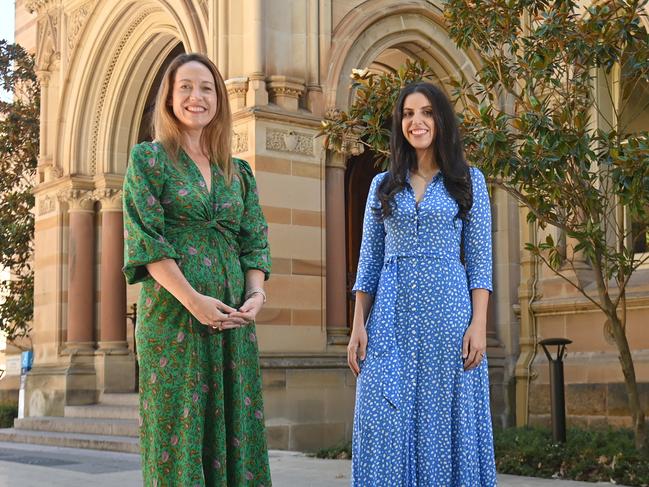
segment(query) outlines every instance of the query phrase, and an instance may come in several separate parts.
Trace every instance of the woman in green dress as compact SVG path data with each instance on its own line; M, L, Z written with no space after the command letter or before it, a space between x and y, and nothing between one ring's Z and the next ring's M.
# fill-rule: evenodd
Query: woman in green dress
M125 274L129 283L143 282L138 304L136 336L140 374L141 451L145 486L271 486L264 424L261 382L254 319L265 301L263 284L270 271L267 225L259 204L255 180L247 162L230 157L232 121L225 83L213 63L201 54L183 54L172 60L165 74L157 96L153 122L155 141L138 144L132 150L124 185Z

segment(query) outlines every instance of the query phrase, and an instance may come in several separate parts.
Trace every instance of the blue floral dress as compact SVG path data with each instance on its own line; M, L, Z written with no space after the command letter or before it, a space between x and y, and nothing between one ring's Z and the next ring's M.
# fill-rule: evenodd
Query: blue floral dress
M456 218L458 206L446 190L441 172L434 177L418 205L408 178L406 188L396 195L392 215L382 220L375 210L380 207L376 189L387 173L377 174L371 185L367 202L355 291L363 291L376 297L367 323L368 347L357 382L353 440L352 485L360 487L468 487L496 485L486 357L477 368L465 372L461 355L463 335L472 317L471 289L482 288L492 291L491 220L489 199L484 176L477 168L471 168L474 201L466 223ZM465 266L459 261L463 231Z

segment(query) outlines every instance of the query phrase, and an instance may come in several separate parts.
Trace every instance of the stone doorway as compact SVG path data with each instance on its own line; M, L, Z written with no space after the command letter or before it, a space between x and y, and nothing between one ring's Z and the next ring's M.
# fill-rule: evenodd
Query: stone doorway
M351 291L355 281L362 237L363 223L365 207L372 178L381 171L374 165L374 152L367 150L361 154L348 159L345 175L345 206L346 212L345 219L346 241L347 314L347 326L351 329L352 325L355 301Z
M137 143L153 140L151 122L157 94L160 85L164 74L171 61L177 56L186 52L183 43L178 43L169 53L161 65L148 94L140 122Z

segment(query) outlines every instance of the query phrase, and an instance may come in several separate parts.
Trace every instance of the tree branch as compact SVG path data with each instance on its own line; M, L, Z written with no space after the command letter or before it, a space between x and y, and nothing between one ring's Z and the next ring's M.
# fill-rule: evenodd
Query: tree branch
M578 282L573 281L559 271L553 268L550 264L546 257L540 252L534 252L550 270L559 277L567 282L577 290L592 303L599 309L605 312L607 311L604 308L598 301L594 300ZM574 269L574 264L572 268Z

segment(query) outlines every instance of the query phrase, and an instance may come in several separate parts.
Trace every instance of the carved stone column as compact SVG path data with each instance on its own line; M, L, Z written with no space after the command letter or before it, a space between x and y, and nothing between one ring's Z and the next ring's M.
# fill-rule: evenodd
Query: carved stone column
M48 139L47 123L48 117L49 91L49 83L51 75L49 71L40 70L36 73L41 89L40 111L39 126L39 148L38 165L39 183L53 179L51 172L52 168L52 160L48 157L46 144Z
M94 240L94 194L90 190L74 188L66 190L59 194L60 199L68 204L69 223L68 236L68 278L67 301L67 332L62 354L68 356L69 362L64 373L64 405L80 405L96 403L97 398L95 360L94 314L95 307L94 264L95 245Z
M75 189L64 191L61 198L69 204L69 235L68 258L68 297L66 350L70 353L75 354L81 352L93 353L95 343L94 338L94 307L95 303L94 270L94 194L90 191Z
M60 0L27 0L24 5L28 12L37 15L36 21L36 34L35 71L41 87L40 114L40 142L38 162L38 183L46 182L61 176L61 170L54 158L53 148L54 140L51 128L56 121L50 119L52 114L56 112L55 104L58 100L58 95L60 84L61 54L65 49L65 40L66 30L65 21L66 17Z
M326 315L328 343L332 345L345 345L348 340L347 313L346 251L345 232L345 162L342 155L329 153L327 157L325 190L326 196Z
M321 85L320 66L320 43L321 34L320 25L322 14L319 0L309 0L307 8L307 17L308 21L307 32L307 72L308 74L306 82L306 108L312 112L315 116L321 117L324 113L324 99Z
M248 58L247 66L250 73L249 78L246 105L249 107L268 104L268 93L266 87L264 57L265 59L264 38L263 5L263 0L246 0L246 5L245 10L247 18L246 22L248 30L247 40L248 44L246 49Z
M96 198L101 204L101 248L100 279L100 337L98 354L96 365L99 382L99 390L105 392L132 392L135 387L135 358L128 348L126 328L126 283L122 270L124 249L122 207L122 191L113 187L96 190Z
M117 351L127 349L126 334L126 285L124 276L122 272L124 243L123 238L122 199L122 191L115 189L105 189L97 192L97 198L101 204L102 227L101 232L101 248L100 281L101 285L100 304L100 336L99 349L106 351Z

